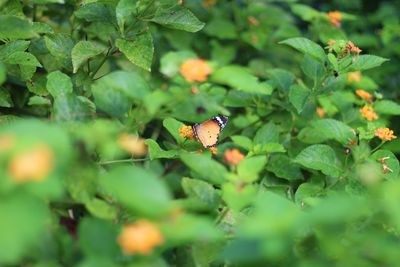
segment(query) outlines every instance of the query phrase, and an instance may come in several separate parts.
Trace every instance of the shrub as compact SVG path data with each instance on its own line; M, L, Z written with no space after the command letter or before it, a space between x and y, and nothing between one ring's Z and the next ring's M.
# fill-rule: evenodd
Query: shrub
M0 3L0 266L378 266L394 266L398 264L400 213L398 209L400 190L396 115L400 115L400 106L397 102L399 51L395 42L399 36L399 4L395 2L362 3L358 1L322 4L318 1L223 1L121 0L117 1L33 0L28 1L6 0ZM218 114L230 117L224 129L223 117L198 125Z

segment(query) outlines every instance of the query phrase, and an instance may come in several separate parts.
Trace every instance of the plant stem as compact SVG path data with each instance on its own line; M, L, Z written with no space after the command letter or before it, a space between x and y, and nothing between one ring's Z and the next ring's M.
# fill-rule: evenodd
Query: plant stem
M378 149L382 147L382 145L386 143L386 141L381 141L381 143L371 151L371 154L378 150Z
M106 61L109 55L112 48L113 47L109 47L105 56L98 66L93 72L90 77L93 79L97 73Z
M146 158L132 159L133 158L129 159L115 160L110 161L98 162L99 165L106 165L118 163L131 162L140 162L150 160L150 158Z

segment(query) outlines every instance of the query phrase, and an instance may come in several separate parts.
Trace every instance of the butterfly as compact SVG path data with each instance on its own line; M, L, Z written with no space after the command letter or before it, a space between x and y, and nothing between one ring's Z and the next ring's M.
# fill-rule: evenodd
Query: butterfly
M226 125L228 121L228 116L218 115L210 119L203 122L202 123L193 125L192 128L196 139L206 148L208 148L213 147L217 145L219 140L219 135Z

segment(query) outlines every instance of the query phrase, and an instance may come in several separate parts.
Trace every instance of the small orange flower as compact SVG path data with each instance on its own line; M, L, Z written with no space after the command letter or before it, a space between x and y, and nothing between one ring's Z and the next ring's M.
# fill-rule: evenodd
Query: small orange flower
M373 96L369 93L363 90L356 90L356 92L357 96L358 96L362 99L371 103L373 102Z
M317 115L321 118L323 118L325 115L325 110L323 108L319 107L317 107L316 110Z
M191 126L184 125L179 128L179 133L180 137L188 139L193 140L195 139L193 129Z
M341 25L342 15L339 11L331 11L333 12L328 12L327 14L329 21L330 19L331 24L332 24L338 28L340 28Z
M54 167L54 156L53 151L46 145L42 144L28 150L20 153L14 156L11 160L9 166L9 173L13 180L17 182L34 181L43 181L50 173Z
M192 82L196 81L199 82L203 82L207 80L209 74L210 75L212 71L212 70L205 60L201 59L189 59L187 60L181 64L180 68L180 72L188 82Z
M126 151L130 153L135 156L143 156L147 154L147 146L144 142L145 140L135 135L127 134L128 133L124 133L119 136L118 140L118 144Z
M226 150L224 154L225 161L230 165L236 166L237 165L244 159L244 155L237 149L229 149L231 150Z
M369 106L364 106L360 111L361 115L367 120L370 121L378 119L378 115L374 112L373 108Z
M359 71L355 71L357 72L349 72L348 75L348 82L360 82L361 80L361 72Z
M15 143L15 137L11 135L7 135L5 134L0 136L0 152L6 151L7 150L11 148Z
M259 26L260 22L254 17L252 16L248 16L247 19L249 23L253 26Z
M151 253L155 247L164 243L164 239L158 227L154 224L146 220L142 219L133 224L129 224L124 226L122 231L118 238L118 242L123 251L127 255L132 255L137 253L147 255Z
M397 136L395 136L393 130L391 130L388 128L378 128L375 132L375 136L376 136L382 140L383 141L389 141L397 138Z

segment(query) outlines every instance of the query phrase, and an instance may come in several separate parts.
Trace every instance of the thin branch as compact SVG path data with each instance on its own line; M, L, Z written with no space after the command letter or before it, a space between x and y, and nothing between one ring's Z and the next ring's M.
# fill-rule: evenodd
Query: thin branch
M129 158L131 159L114 160L110 161L98 162L99 165L106 165L118 163L133 162L141 162L146 161L151 159L149 158L143 158L135 159Z

